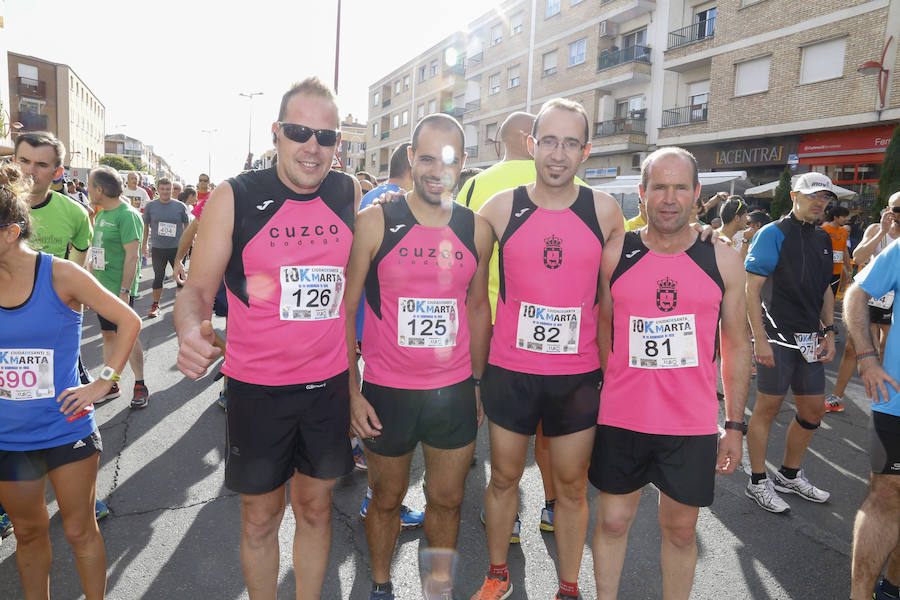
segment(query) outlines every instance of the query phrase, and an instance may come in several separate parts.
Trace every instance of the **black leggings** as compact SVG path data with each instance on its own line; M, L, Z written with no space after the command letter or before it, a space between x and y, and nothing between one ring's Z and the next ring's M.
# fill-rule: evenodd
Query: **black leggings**
M163 286L163 281L165 277L166 265L171 265L174 271L174 263L177 252L177 248L161 248L151 247L151 257L154 274L153 289L161 289Z

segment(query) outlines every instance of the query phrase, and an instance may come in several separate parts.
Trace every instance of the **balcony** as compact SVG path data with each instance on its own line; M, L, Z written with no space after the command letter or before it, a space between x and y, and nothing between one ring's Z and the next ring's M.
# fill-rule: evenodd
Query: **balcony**
M48 130L48 116L31 112L18 112L16 120L22 123L23 125L22 131L33 131Z
M391 98L386 98L382 103L382 107L385 108L391 105Z
M390 133L389 131L385 131L381 133L380 138L382 140L388 139L390 137Z
M464 112L469 112L474 111L480 109L481 105L481 101L480 98L478 99L466 102L465 105Z
M478 151L479 149L477 145L473 146L469 146L465 147L465 151L468 159L477 158L478 156Z
M483 50L473 55L468 58L468 67L472 67L479 64L483 61Z
M705 122L708 120L708 103L703 103L669 109L664 109L662 113L662 127L670 127Z
M715 16L673 31L668 34L668 44L667 49L673 49L713 37L715 29Z
M19 97L23 96L33 98L42 99L46 99L46 82L24 77L17 77L17 93Z
M638 62L650 64L650 48L645 46L635 45L618 50L613 51L603 50L598 58L598 71L605 70L623 64L633 62Z
M614 135L631 133L646 134L646 119L642 117L638 118L617 118L610 120L595 123L594 137L605 137Z
M444 68L444 74L454 74L464 76L466 71L466 62L465 57L461 57L457 63L451 66Z

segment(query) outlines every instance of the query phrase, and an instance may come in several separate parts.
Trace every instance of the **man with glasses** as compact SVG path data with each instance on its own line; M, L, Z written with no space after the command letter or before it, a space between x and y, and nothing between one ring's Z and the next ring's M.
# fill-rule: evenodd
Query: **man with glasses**
M511 531L517 512L519 482L524 468L529 443L539 423L548 439L556 499L554 525L559 557L559 599L578 598L577 584L588 520L586 496L587 474L594 435L602 376L598 345L598 298L600 263L605 243L624 234L624 218L611 196L574 183L575 173L590 153L589 120L581 104L563 99L548 100L535 119L528 145L534 157L537 181L494 195L479 212L488 220L500 245L499 264L501 276L488 366L483 377L482 398L490 424L491 450L491 479L485 495L486 526L491 568L473 600L507 599L512 593L507 561Z
M791 213L762 228L754 238L745 261L747 276L747 305L758 371L757 394L747 434L748 453L751 465L751 478L744 493L766 510L776 513L788 512L791 507L775 492L792 493L812 502L825 503L831 495L809 483L801 467L802 458L825 413L824 394L824 364L832 360L835 352L834 297L830 284L832 275L832 244L829 235L817 225L830 201L836 200L833 183L821 173L807 173L796 179L791 194L793 205ZM780 411L788 387L792 391L797 413L788 428L782 465L774 474L774 482L766 476L766 456L770 427Z
M347 433L349 428L348 366L344 320L344 275L353 235L354 209L359 200L359 183L352 177L330 168L340 138L338 109L333 92L315 76L292 87L283 97L272 135L279 159L276 167L242 173L217 186L203 211L189 279L176 302L175 321L180 343L178 366L189 378L200 378L218 354L210 319L215 296L224 275L229 305L228 342L222 372L228 376L225 486L241 494L241 560L244 576L251 598L276 598L278 583L278 533L285 507L285 485L290 481L290 501L296 520L294 547L303 551L293 556L298 598L320 598L330 549L332 494L336 479L354 469Z
M739 250L744 238L737 234L747 226L746 217L748 210L747 206L740 196L730 196L721 206L719 212L722 224L717 233L725 241L735 249Z
M202 173L198 176L197 193L197 203L199 207L209 199L211 193L210 186L210 175Z

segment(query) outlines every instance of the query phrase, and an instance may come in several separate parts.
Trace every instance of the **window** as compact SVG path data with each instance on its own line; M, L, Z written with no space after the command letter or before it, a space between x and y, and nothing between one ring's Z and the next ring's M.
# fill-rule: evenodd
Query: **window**
M629 33L623 36L623 47L627 48L638 45L639 46L646 46L647 32L646 28Z
M710 87L710 81L708 80L701 81L689 84L688 88L689 102L692 106L703 104L708 102L709 91Z
M543 66L543 75L547 76L555 74L557 71L557 51L553 49L553 51L543 54L542 62Z
M421 120L425 115L425 107L424 103L417 106L417 119Z
M585 62L586 38L581 39L569 44L569 61L568 65L571 67Z
M433 77L437 75L438 71L438 62L437 60L433 60L430 64L430 77Z
M485 135L485 143L491 143L495 140L497 133L497 123L491 123L486 126Z
M546 0L545 17L546 19L560 13L560 0Z
M437 107L437 103L435 99L429 100L428 111L429 114L433 114L437 112L436 105Z
M401 121L401 125L407 125L409 121L409 111L405 109L402 113Z
M399 127L399 118L400 118L399 114L394 114L392 118L392 128L395 129Z
M843 68L846 46L846 37L837 38L808 45L801 48L802 55L801 60L800 83L811 83L841 77L843 73Z
M402 89L401 87L402 83L400 79L395 82L395 87L394 91L395 95L400 94Z
M768 90L768 84L771 56L766 56L754 59L735 64L735 73L734 96L743 96Z
M377 157L376 153L372 153L371 156L371 163L373 166L375 165L377 161Z
M426 74L427 68L424 64L423 66L419 67L419 72L418 81L420 82L424 82L426 78Z
M523 12L519 11L510 17L510 23L511 35L516 35L522 33L523 27Z
M518 87L520 83L520 65L515 65L515 66L508 68L508 88Z
M377 137L378 135L378 122L374 122L372 125L372 133L373 137Z
M490 75L489 80L489 94L493 95L500 91L500 72Z
M645 99L643 95L638 95L623 99L617 100L616 107L616 118L644 118L644 107Z
M411 76L407 75L403 77L403 87L404 91L409 90L410 86L410 77Z
M496 45L502 42L502 24L497 24L491 27L491 33L490 37L491 41L491 46Z
M380 94L381 93L377 92L373 95L373 106L378 106L380 102Z

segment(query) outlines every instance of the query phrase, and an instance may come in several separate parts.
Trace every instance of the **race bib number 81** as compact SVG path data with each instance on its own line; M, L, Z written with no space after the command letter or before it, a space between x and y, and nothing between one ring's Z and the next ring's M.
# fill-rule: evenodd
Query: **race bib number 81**
M8 350L0 350L0 398L18 401L32 400L42 398L55 397L53 362L53 350L47 349L12 349Z
M548 354L577 354L579 345L581 307L561 308L545 306L524 302L520 305L517 333L517 347L529 351Z
M281 266L280 271L281 292L280 303L280 320L314 321L338 318L344 289L344 271L342 267L332 266Z
M658 369L663 368L681 368L698 366L698 361L695 322L695 314L685 314L658 318L630 317L629 332L629 365L634 368Z
M436 299L408 298L400 297L398 308L398 345L402 347L420 347L429 348L452 347L456 345L456 341L459 322L456 299Z

